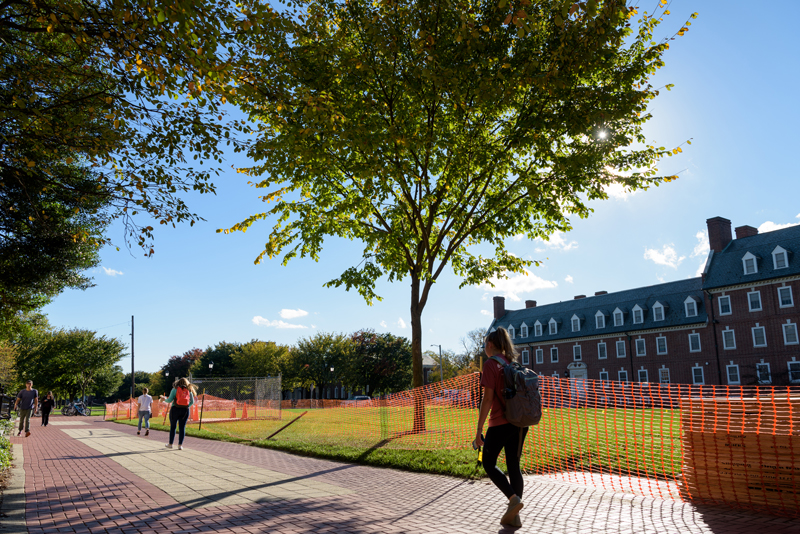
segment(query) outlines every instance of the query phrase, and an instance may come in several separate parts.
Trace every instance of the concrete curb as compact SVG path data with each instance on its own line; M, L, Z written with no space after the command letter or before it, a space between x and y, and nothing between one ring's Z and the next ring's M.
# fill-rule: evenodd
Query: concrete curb
M13 461L11 469L11 477L9 485L4 492L2 505L0 511L8 516L0 520L0 533L5 534L28 534L25 515L26 511L25 482L25 478L23 448L22 444L13 444L12 449L13 457Z

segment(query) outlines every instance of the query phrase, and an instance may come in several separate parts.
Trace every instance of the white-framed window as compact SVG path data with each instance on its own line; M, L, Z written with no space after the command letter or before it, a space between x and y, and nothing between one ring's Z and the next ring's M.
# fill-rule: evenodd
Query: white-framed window
M538 337L538 336L542 336L542 324L537 320L535 324L534 325L534 335Z
M704 384L704 372L703 368L699 366L692 367L692 374L693 384Z
M573 346L573 360L576 361L581 361L582 357L581 346L577 344Z
M756 322L756 326L751 328L753 343L754 347L766 347L767 345L765 330L765 328L757 323Z
M628 375L626 370L619 370L618 373L618 380L622 382L627 382L628 380Z
M736 348L735 337L734 330L729 328L729 327L722 331L723 343L723 348L726 350L731 350Z
M609 380L609 376L607 371L600 371L599 375L599 379L602 381L607 381Z
M528 349L524 349L521 351L522 365L529 365L530 361L529 356L529 351Z
M788 364L789 375L789 379L791 383L796 383L800 382L800 362L794 361L790 361Z
M613 313L614 326L622 326L624 323L624 316L622 311L618 308Z
M604 342L599 342L598 345L598 359L606 359L607 357L607 350L606 343Z
M616 342L616 351L617 357L624 357L626 356L625 345L625 341L620 340Z
M776 246L776 248L772 252L773 261L774 269L782 269L788 267L788 258L787 251L780 246Z
M632 310L633 314L633 323L635 324L639 324L643 323L643 311L641 307L637 304Z
M689 337L689 346L690 352L701 352L701 342L699 333L690 333L688 337Z
M543 349L536 349L536 363L539 364L543 364L544 362Z
M748 301L749 311L753 312L754 311L762 311L762 305L760 295L760 291L755 290L747 293L748 297Z
M770 363L762 363L756 364L756 369L757 379L759 384L771 384L771 376Z
M580 331L580 318L579 318L575 315L574 314L571 320L572 331L575 332Z
M645 356L646 354L646 346L645 339L641 338L635 340L636 354L638 356Z
M558 348L556 347L552 347L550 353L551 351L551 363L557 363L558 361Z
M667 338L664 336L660 336L656 338L657 350L657 355L667 355Z
M691 297L687 297L687 298L684 302L686 317L693 317L697 316L697 303L695 299Z
M664 384L669 384L670 382L670 376L669 369L664 367L663 367L658 370L659 372L659 383Z
M720 296L718 299L719 315L730 315L732 312L730 296Z
M742 258L743 267L743 271L745 275L753 274L757 273L757 257L748 251Z
M509 326L508 328L508 332L510 336L511 339L515 339L515 329L513 326Z
M528 327L525 323L523 323L520 328L520 334L522 338L526 338L529 334Z
M639 369L638 372L638 381L641 382L648 382L648 371L645 369Z
M785 345L795 345L799 343L797 328L796 324L791 322L787 321L787 323L782 325L784 342Z
M782 308L793 307L793 301L792 288L789 286L778 287L779 307Z
M557 332L558 327L557 323L555 319L551 318L549 322L549 334L552 335L556 334Z
M665 314L664 307L661 303L656 302L653 307L653 321L660 321L664 320Z
M728 383L730 385L736 385L740 384L739 366L732 363L726 366L726 371Z
M601 329L605 328L605 315L600 311L599 311L595 314L596 322L596 327L597 329Z

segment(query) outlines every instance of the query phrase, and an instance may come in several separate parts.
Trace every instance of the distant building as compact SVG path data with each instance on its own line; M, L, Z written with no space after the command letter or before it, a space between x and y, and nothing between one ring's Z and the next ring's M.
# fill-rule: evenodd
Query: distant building
M800 343L797 326L800 315L795 300L800 278L800 225L762 234L749 225L736 228L736 239L732 238L730 221L721 217L707 219L710 249L702 277L610 293L599 291L592 296L578 295L571 301L538 306L536 301L527 300L525 309L506 310L504 297L494 297L494 317L489 332L501 325L509 331L520 354L521 363L549 376L628 381L733 385L747 384L800 385Z

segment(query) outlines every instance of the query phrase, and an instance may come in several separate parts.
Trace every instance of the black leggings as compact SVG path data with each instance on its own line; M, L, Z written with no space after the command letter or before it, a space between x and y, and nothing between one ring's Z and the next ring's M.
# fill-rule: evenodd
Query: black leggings
M49 418L50 412L49 410L47 411L42 410L41 414L42 420L42 425L47 426L49 422Z
M486 472L493 483L509 498L515 495L522 498L524 483L520 467L520 457L523 443L528 429L515 426L508 423L501 425L489 427L485 437L482 463ZM505 449L505 456L509 478L496 466L497 459L502 449Z
M185 429L189 414L189 410L188 407L177 406L173 406L170 410L169 416L170 420L170 427L169 442L171 446L174 441L176 430L176 424L179 428L179 445L182 445L185 435Z

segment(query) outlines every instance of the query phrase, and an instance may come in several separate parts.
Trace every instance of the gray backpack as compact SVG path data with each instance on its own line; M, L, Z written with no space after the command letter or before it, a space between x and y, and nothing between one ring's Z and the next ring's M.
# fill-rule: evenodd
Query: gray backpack
M542 405L539 387L539 375L532 370L522 366L516 362L507 364L500 358L496 356L489 358L501 364L505 382L505 387L501 397L504 405L504 414L507 421L516 426L523 428L538 424L542 416Z

